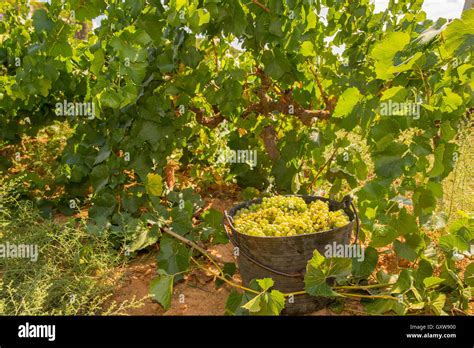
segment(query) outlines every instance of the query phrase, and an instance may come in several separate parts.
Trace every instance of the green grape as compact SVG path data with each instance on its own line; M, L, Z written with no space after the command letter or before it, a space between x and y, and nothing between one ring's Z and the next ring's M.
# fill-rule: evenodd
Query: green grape
M287 197L283 196L273 196L275 197L263 198L261 204L253 204L247 208L240 209L236 214L234 220L235 227L242 233L257 236L272 236L276 237L287 236L293 236L324 231L334 228L345 226L349 223L348 217L342 210L334 211L330 211L327 203L319 200L306 204L302 198L294 196Z

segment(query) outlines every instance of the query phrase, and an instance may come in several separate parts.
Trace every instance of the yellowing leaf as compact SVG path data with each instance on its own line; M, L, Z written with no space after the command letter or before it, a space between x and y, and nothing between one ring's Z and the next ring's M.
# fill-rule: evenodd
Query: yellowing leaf
M184 6L187 4L187 0L176 0L176 10L178 11Z
M362 96L357 88L353 87L346 89L343 93L339 98L338 102L334 111L333 117L342 117L347 115L351 113L353 109L360 100Z
M146 185L146 189L148 194L155 196L161 196L163 190L162 183L162 178L159 174L149 173L147 176Z
M397 101L401 102L405 97L406 99L407 91L403 86L397 86L388 89L384 91L380 100L381 101L390 100Z
M461 97L450 89L451 88L445 88L444 90L445 96L442 97L443 104L444 108L444 111L449 112L451 112L455 110L460 106L461 106L463 102Z
M310 10L306 18L307 24L306 30L312 29L316 28L317 18L315 11L310 9Z
M310 41L306 41L302 43L300 51L302 55L306 57L313 56L315 55L314 47L312 43Z
M197 11L199 18L199 20L198 25L201 26L201 25L209 23L210 19L210 13L205 11L204 9L198 9Z

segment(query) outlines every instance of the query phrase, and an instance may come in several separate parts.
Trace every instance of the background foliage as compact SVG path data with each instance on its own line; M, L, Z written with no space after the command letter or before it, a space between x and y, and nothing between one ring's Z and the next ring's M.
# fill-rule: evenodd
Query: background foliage
M356 279L371 277L379 247L391 246L400 257L418 266L417 272L403 271L399 278L408 281L397 287L398 294L410 292L419 272L442 264L448 275L443 278L443 286L460 290L451 304L463 308L467 294L457 285L456 265L452 258L469 251L472 234L472 216L462 217L439 244L447 255L425 256L432 242L425 229L449 219L437 209L443 194L442 180L452 171L458 158L459 136L469 124L473 75L472 54L474 10L465 11L462 17L449 23L444 19L429 21L421 9L422 1L391 1L386 11L374 14L374 6L367 0L220 1L216 0L65 1L52 0L50 5L38 6L32 13L25 1L2 2L0 28L0 141L5 145L20 142L23 135L32 135L59 120L72 129L44 196L35 200L45 216L59 210L68 215L88 206L89 232L98 236L111 234L115 244L130 253L160 241L159 266L169 275L187 270L192 252L173 238L160 235L163 225L193 241L225 242L217 210L201 217L202 224L192 224L203 208L203 201L191 186L175 178L175 172L185 173L194 184L220 180L272 193L313 193L323 187L336 200L349 192L355 196L360 212L364 242L368 243L367 265L353 265ZM259 160L255 169L245 163L217 164L216 158L223 149L257 150ZM69 102L94 102L95 118L55 115L56 103ZM410 102L419 104L419 117L380 114L381 104L390 102ZM83 38L77 34L89 20L105 13L101 25ZM14 157L3 154L0 161L4 172L11 164Z

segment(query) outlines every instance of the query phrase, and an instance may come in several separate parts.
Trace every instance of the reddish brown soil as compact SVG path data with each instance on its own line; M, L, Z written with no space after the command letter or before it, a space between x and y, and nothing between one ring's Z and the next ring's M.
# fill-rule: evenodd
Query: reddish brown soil
M231 288L225 284L219 288L216 288L213 275L199 269L193 271L182 281L175 285L170 309L166 311L157 303L148 297L141 307L128 310L126 314L133 315L176 315L180 316L207 315L215 316L224 315L226 302ZM147 297L149 284L156 272L155 258L150 255L144 255L129 265L123 272L123 277L112 300L119 303L134 298L139 299ZM207 250L219 263L234 262L231 244L213 246ZM356 301L348 301L344 312L337 314L326 308L308 315L355 315L362 314L362 306ZM240 276L236 275L232 279L236 284L241 284Z

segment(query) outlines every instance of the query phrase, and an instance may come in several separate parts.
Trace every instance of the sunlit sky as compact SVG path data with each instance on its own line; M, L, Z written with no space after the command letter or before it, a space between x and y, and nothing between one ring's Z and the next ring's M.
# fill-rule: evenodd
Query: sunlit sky
M423 9L427 14L428 19L437 19L441 17L452 19L453 18L460 18L462 10L464 4L464 0L425 0L423 5ZM383 11L387 7L389 0L372 0L375 4L376 8L376 12ZM94 22L94 27L100 23L100 19ZM40 0L44 2L49 2L49 0Z
M455 18L460 18L462 10L464 4L464 0L425 0L423 6L423 10L427 13L427 18L435 20L441 17L450 19ZM387 7L389 0L374 0L376 12L383 11Z

